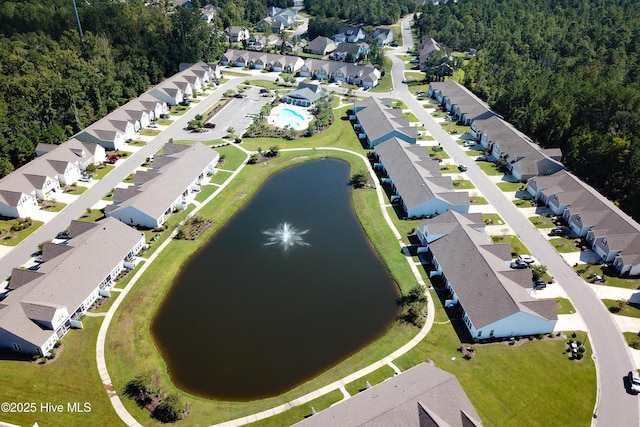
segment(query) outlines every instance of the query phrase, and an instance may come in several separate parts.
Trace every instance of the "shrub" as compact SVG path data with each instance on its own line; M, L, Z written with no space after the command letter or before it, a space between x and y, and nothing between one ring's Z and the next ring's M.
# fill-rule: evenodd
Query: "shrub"
M42 357L39 362L39 364L43 365L44 364L47 362L47 358L43 357Z
M49 355L46 357L49 359L54 359L56 355L56 352L53 348L51 351L50 349Z
M164 399L154 410L152 416L160 421L165 423L169 423L177 421L181 419L184 408L184 405L179 397L175 394L171 394Z
M584 357L584 354L580 352L579 352L575 355L575 359L580 360Z
M55 348L59 348L61 346L62 342L59 340L55 342L54 347Z

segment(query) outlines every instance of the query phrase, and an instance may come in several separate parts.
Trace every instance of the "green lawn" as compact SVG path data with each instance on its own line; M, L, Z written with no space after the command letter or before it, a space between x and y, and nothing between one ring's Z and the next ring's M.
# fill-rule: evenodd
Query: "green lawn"
M504 192L516 192L525 188L525 184L518 182L500 182L496 185Z
M425 360L433 360L436 366L454 374L461 384L480 416L485 427L522 426L532 427L543 426L577 425L583 426L590 425L596 394L596 382L595 367L591 357L591 349L587 342L585 357L580 361L570 361L565 353L565 341L558 339L527 340L522 338L513 346L502 343L474 345L476 356L469 361L463 359L457 349L461 344L452 323L458 328L465 327L459 318L450 322L437 297L432 293L436 302L436 322L426 339L409 352L393 361L402 371Z
M530 222L537 228L552 228L556 226L552 218L544 216L535 216L529 218Z
M557 306L557 314L572 314L576 312L575 308L574 308L569 299L564 298L556 298Z
M292 89L291 88L290 86L284 86L280 84L270 80L252 79L248 79L250 80L245 80L245 84L248 84L253 86L262 87L266 88L270 90L288 89Z
M115 167L112 165L108 165L107 164L103 165L97 166L96 170L93 172L92 177L95 179L101 179L113 169Z
M602 301L607 308L611 313L613 309L619 309L621 310L614 313L618 315L636 318L640 318L640 304L626 302L606 299L602 299Z
M15 246L21 242L32 233L38 229L44 223L36 220L31 220L31 225L25 229L17 231L12 231L11 227L18 224L21 221L18 219L0 219L0 244L7 246Z
M156 136L160 134L162 130L156 129L145 128L140 131L140 135L145 136Z
M218 189L218 186L212 185L205 185L200 187L201 191L195 196L195 200L199 202L203 202L205 200ZM219 174L225 174L227 173L221 172L219 172L216 176ZM229 174L227 174L227 178Z
M512 256L516 257L522 254L530 254L529 250L524 245L517 236L511 235L493 235L492 238L493 242L497 244L508 243L512 244L511 245Z
M343 396L339 390L335 390L327 394L311 401L298 406L278 415L270 417L254 423L246 424L250 427L279 427L292 425L301 421L312 414L311 408L318 412L327 408L338 401L342 400Z
M171 106L170 109L170 115L175 116L181 116L188 111L190 107L184 106Z
M47 200L49 201L45 201L41 202L41 206L40 209L45 211L52 212L59 212L63 210L67 205L67 204L60 202L59 202L52 200Z
M451 164L440 164L440 172L443 174L448 174L461 173L458 169L457 165Z
M223 72L224 75L226 75L234 77L241 77L252 76L249 74L236 71L230 71L226 69L224 69ZM235 68L236 70L240 70L240 68Z
M635 349L640 349L640 337L638 333L632 332L625 332L623 333L625 340L629 346Z
M489 204L487 200L483 197L479 196L472 196L471 195L470 200L471 205L484 205Z
M345 387L348 393L353 396L366 389L366 384L368 381L370 385L373 386L380 383L385 380L394 376L395 372L392 368L386 365L355 381L345 385Z
M420 82L424 81L425 77L425 73L424 72L416 71L405 71L404 74L407 81L409 82L413 81ZM415 64L410 64L413 65Z
M73 184L69 187L69 191L65 191L65 194L75 195L79 195L84 193L88 188L81 185Z
M56 360L43 366L23 361L1 360L3 398L17 402L35 402L39 409L40 403L49 402L56 404L63 404L66 410L66 402L88 402L91 406L91 414L65 411L58 413L41 411L31 414L11 413L7 412L2 414L2 421L10 423L30 426L37 422L41 425L62 426L84 426L93 425L110 426L123 425L112 407L97 370L95 352L95 342L102 318L94 318L85 316L82 321L84 326L83 330L70 330L63 340L63 347L57 350L58 356Z
M449 159L450 157L447 153L441 146L437 145L431 145L429 146L428 147L429 153L429 157L432 157L444 159Z
M499 176L504 174L498 169L496 164L492 162L483 161L479 161L476 163L488 176ZM481 155L481 153L473 150L474 153L473 156ZM466 153L470 153L473 151L470 150Z
M470 180L460 179L454 179L452 183L453 187L453 189L459 189L457 190L464 189L474 189L476 188Z
M132 139L127 141L128 146L139 147L146 145L147 142L142 140L143 139Z
M535 206L531 203L532 201L530 200L518 199L514 200L513 201L514 205L519 208L529 208Z
M165 119L159 119L155 122L159 125L168 126L175 122L173 121L175 120Z
M403 113L403 117L406 118L411 122L415 123L419 121L415 114L411 113Z
M224 163L218 165L219 169L231 170L235 170L243 163L246 158L245 152L238 148L234 145L226 145L228 146L214 148L221 156L224 155Z
M211 178L211 183L216 184L221 184L225 182L231 175L232 174L231 172L223 171L219 171Z
M467 126L459 125L452 121L443 121L445 122L440 122L440 126L450 134L455 135L464 135L464 134L469 132L470 130L470 126Z
M385 57L383 67L384 69L389 70L379 80L378 85L370 89L370 92L378 93L391 92L393 89L393 83L391 79L391 72L390 72L392 65L391 60Z
M427 92L429 88L429 84L427 83L413 82L409 82L408 84L408 88L411 93L414 94L419 91L423 92ZM436 107L436 104L434 100L432 105L432 103L428 104L432 107Z
M91 209L86 211L77 219L79 220L87 222L95 222L105 217L103 213L98 209Z
M488 225L504 225L505 223L503 219L496 213L484 213L482 214L484 223Z
M573 240L562 237L556 237L549 239L549 243L560 253L567 253L580 251L580 248L576 246Z
M362 146L347 117L346 113L350 106L346 106L339 109L334 110L334 125L327 129L311 137L302 137L292 141L288 141L278 138L243 138L242 147L247 150L256 151L260 147L267 150L270 146L277 145L282 149L297 147L336 147L348 149L364 154L366 152ZM300 155L305 156L308 154L301 154Z
M600 275L606 281L602 282L598 282L597 284L630 289L640 289L640 278L624 278L618 277L616 272L614 270L598 265L581 264L572 268L586 281L589 282L589 279L594 275Z

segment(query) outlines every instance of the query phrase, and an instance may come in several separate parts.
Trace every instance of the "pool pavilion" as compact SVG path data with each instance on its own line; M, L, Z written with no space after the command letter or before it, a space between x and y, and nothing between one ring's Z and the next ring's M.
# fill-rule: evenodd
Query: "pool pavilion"
M300 82L297 89L285 95L282 100L284 103L308 108L314 105L317 100L325 96L326 94L318 84L304 82Z

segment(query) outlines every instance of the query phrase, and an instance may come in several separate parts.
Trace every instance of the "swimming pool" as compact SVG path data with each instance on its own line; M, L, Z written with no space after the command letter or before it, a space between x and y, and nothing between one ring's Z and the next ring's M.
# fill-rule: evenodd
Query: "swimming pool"
M306 109L299 107L281 104L273 108L269 116L268 121L271 124L282 128L289 126L297 130L303 130L308 128L308 125L312 118L312 116Z

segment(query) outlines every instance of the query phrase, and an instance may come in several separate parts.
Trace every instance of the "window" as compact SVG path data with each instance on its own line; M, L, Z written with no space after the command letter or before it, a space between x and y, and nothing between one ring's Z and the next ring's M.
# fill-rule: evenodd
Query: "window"
M14 350L17 351L22 352L22 348L20 344L14 343L12 345Z

